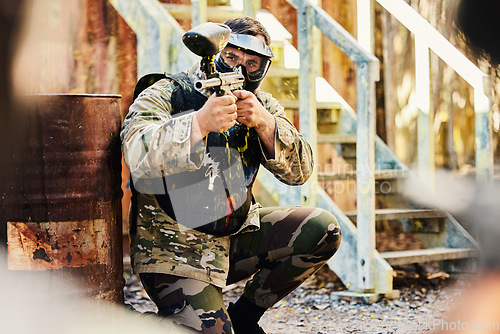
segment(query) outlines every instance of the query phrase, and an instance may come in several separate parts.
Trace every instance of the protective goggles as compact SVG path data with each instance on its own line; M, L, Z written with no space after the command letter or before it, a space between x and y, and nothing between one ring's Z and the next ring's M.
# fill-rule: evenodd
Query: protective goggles
M273 55L271 48L258 38L250 35L240 34L231 34L227 46L222 52L217 55L216 62L219 71L226 72L234 71L238 67L242 66L247 85L254 86L260 84L267 72L271 63Z

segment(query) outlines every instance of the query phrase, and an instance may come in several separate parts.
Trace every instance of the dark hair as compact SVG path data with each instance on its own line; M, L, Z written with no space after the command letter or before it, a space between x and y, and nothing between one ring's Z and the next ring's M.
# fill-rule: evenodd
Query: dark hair
M265 27L257 20L251 17L240 17L236 18L228 19L224 24L228 25L231 29L232 33L239 34L243 34L255 36L259 35L263 36L267 45L269 45L271 40L270 36Z
M498 34L500 31L500 2L497 0L460 0L456 18L456 23L458 27L463 34L468 45L475 53L488 59L494 65L500 64L500 43L498 39Z

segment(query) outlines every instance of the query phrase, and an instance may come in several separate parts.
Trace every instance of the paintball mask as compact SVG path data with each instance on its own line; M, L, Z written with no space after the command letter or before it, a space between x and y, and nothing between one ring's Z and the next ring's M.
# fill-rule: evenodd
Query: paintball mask
M267 72L271 63L273 56L271 48L258 38L254 36L243 34L231 34L226 48L217 55L215 61L218 72L224 72L222 73L235 71L240 66L245 79L244 89L253 92L259 87Z

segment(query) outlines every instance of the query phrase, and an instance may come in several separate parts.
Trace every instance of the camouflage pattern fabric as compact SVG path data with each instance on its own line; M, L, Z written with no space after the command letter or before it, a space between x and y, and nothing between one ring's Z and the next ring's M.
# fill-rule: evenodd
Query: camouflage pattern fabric
M233 236L230 258L230 269L228 279L228 285L255 274L245 287L245 295L256 305L265 308L269 308L288 294L319 269L334 255L340 245L341 233L337 220L332 214L323 209L307 207L272 207L260 209L261 225L260 231Z
M229 269L231 236L218 237L200 232L177 223L163 211L153 195L141 193L135 199L137 206L131 213L131 250L132 266L135 273L160 273L195 279L220 287L225 286ZM125 162L132 175L132 179L152 179L198 169L203 164L206 143L202 141L195 145L191 145L190 137L193 113L188 111L172 116L171 95L174 88L173 82L164 78L142 92L132 105L124 122L121 134L122 146ZM267 92L260 90L255 93L262 104L276 119L275 146L274 158L268 158L260 147L261 164L283 182L290 185L299 185L304 183L312 173L313 161L311 148L305 139L286 117L283 107ZM237 234L258 230L260 225L259 212L260 205L256 203L251 208ZM198 64L188 71L189 78L193 81L203 77Z
M305 207L277 207L260 209L260 228L257 232L239 234L232 237L228 283L233 283L254 275L246 284L244 294L250 301L263 308L269 308L296 288L329 260L339 248L341 234L337 221L333 215L321 209ZM146 290L158 307L160 316L170 316L173 321L191 328L193 333L228 334L234 333L231 322L222 298L222 289L213 285L193 279L161 274L140 274Z

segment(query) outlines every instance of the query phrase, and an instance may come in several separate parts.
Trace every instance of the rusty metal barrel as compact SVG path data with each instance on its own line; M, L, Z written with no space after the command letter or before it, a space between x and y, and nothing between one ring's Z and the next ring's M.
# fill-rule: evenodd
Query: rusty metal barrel
M0 233L0 238L6 249L8 270L28 275L38 275L63 280L71 285L71 294L93 297L114 302L123 302L123 275L121 197L121 155L119 135L121 123L119 95L64 94L60 95L32 95L23 97L19 107L10 122L10 141L2 144L9 145L9 154L2 169L0 222L2 226Z

